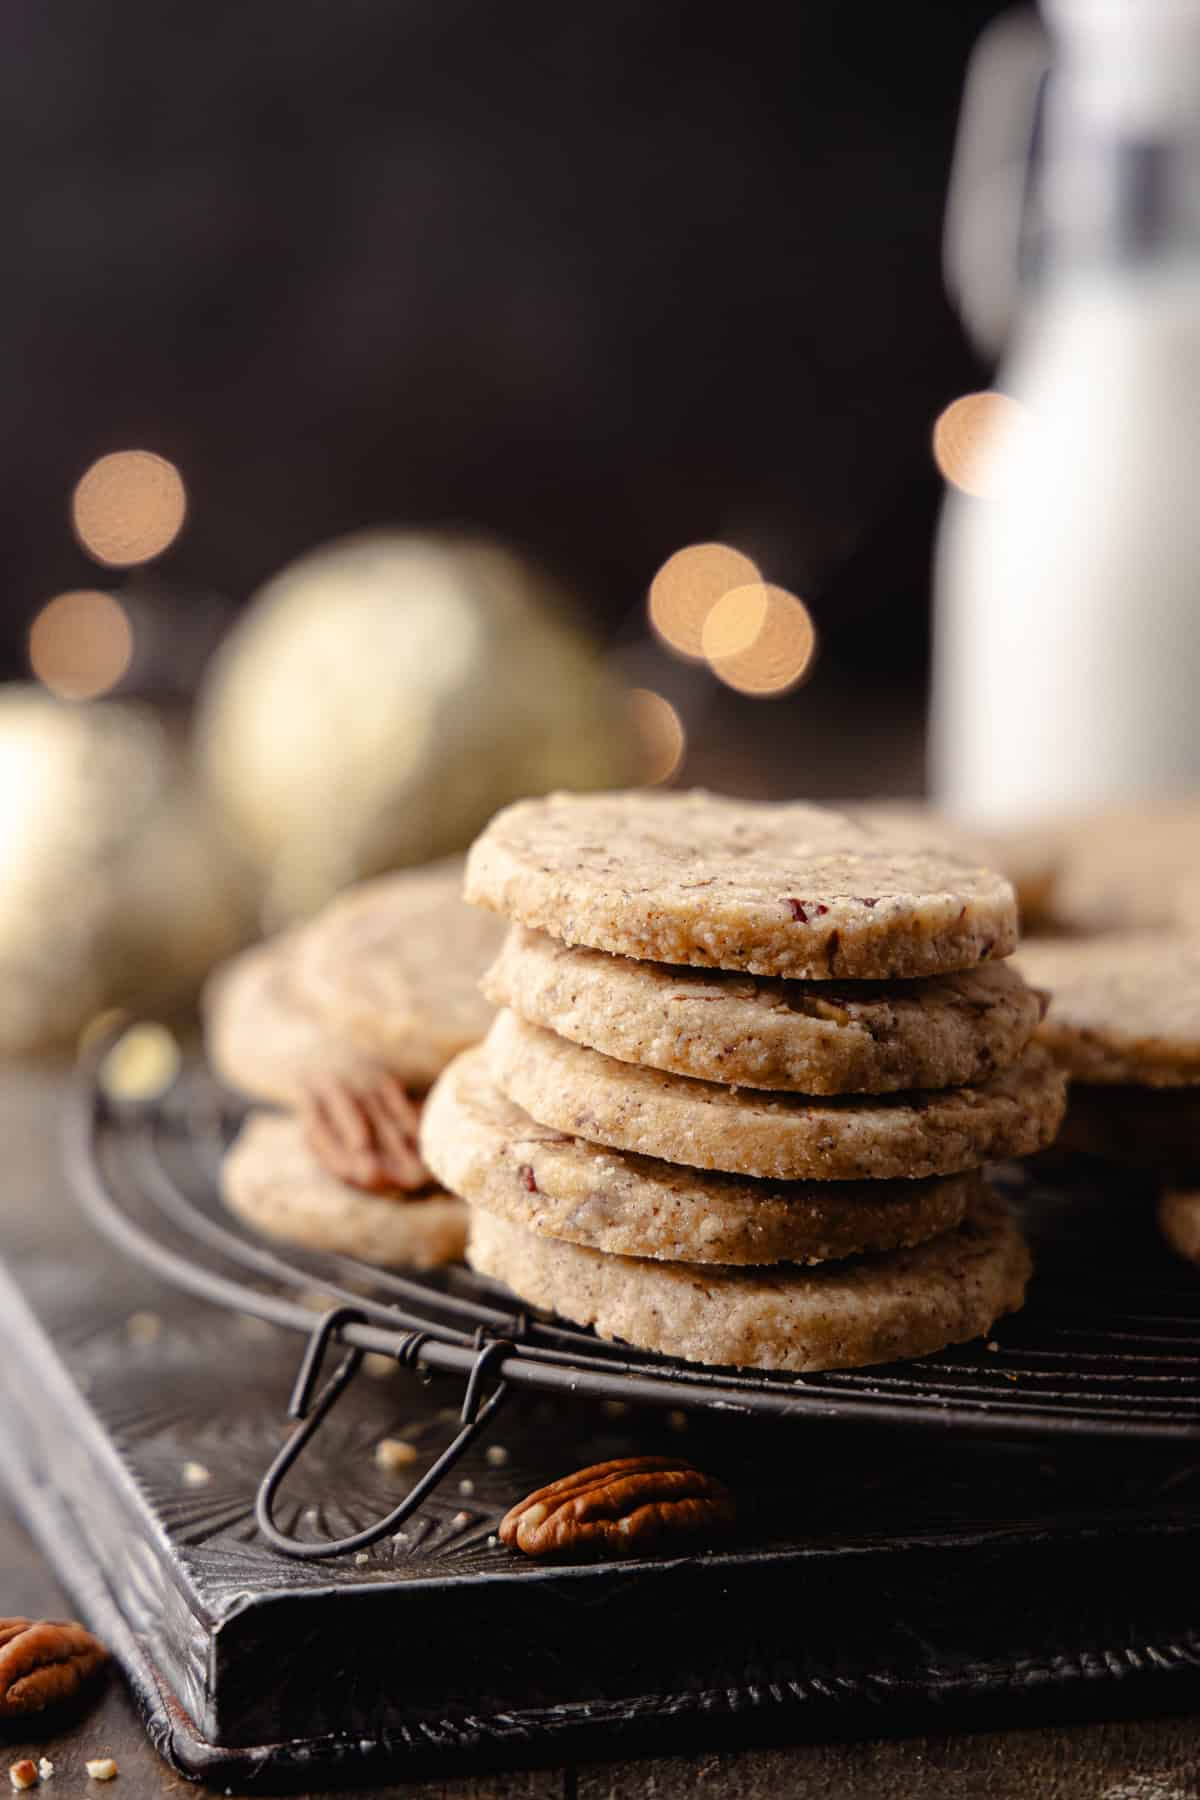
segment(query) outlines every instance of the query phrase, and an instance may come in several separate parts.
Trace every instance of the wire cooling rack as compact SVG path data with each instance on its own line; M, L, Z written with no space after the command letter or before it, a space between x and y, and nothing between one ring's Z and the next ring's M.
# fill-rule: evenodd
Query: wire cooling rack
M330 1555L364 1546L396 1526L440 1480L514 1387L684 1409L982 1433L995 1438L1137 1439L1181 1446L1200 1443L1200 1281L1192 1269L1169 1258L1156 1237L1149 1195L1099 1172L1046 1181L1017 1168L996 1171L1025 1215L1039 1265L1024 1312L996 1327L995 1337L899 1365L804 1376L702 1366L632 1349L523 1306L508 1290L463 1268L403 1276L342 1256L278 1247L224 1212L218 1190L219 1162L243 1111L197 1064L188 1064L170 1090L155 1101L132 1103L107 1100L92 1071L81 1074L65 1121L70 1182L92 1222L123 1251L180 1289L303 1335L308 1340L290 1409L300 1424L266 1475L259 1495L259 1523L267 1537L287 1554ZM273 1524L274 1492L369 1351L412 1367L463 1375L467 1383L460 1435L396 1512L355 1537L321 1545L286 1538ZM340 1366L317 1392L325 1354L335 1341L344 1351Z

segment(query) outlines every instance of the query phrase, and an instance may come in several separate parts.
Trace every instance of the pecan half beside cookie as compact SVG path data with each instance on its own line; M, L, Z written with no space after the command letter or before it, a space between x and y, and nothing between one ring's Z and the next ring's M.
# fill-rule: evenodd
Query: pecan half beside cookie
M418 1150L419 1111L397 1076L382 1070L375 1078L352 1083L341 1077L328 1076L308 1091L303 1112L305 1136L311 1151L326 1170L351 1186L372 1194L414 1193L429 1184L430 1177Z
M108 1658L108 1651L85 1627L75 1621L33 1620L22 1617L0 1617L0 1719L23 1716L72 1699Z
M536 1558L633 1557L714 1537L732 1526L735 1515L734 1497L720 1482L676 1457L643 1456L618 1459L586 1467L537 1490L508 1511L498 1530L501 1541Z

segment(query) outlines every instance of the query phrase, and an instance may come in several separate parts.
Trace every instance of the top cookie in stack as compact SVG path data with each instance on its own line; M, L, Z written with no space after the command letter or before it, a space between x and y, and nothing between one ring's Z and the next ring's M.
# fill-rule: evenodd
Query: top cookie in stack
M470 1259L525 1299L642 1346L702 1361L806 1370L884 1361L975 1336L1022 1301L1029 1259L1014 1223L978 1174L983 1162L1040 1149L1055 1135L1065 1088L1044 1050L1029 1047L1041 1000L1002 959L1017 942L1014 891L1003 877L937 850L890 845L876 830L815 806L745 804L705 794L637 793L524 801L496 817L468 859L466 898L507 915L513 930L483 986L501 1010L484 1046L457 1059L429 1096L421 1140L429 1166L473 1207Z

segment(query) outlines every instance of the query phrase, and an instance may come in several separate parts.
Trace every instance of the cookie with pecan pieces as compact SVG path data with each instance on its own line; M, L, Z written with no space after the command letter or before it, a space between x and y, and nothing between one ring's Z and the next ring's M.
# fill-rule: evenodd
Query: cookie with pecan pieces
M1052 1143L1064 1112L1066 1082L1046 1051L1033 1044L1015 1065L971 1086L885 1095L814 1097L723 1086L622 1063L530 1025L506 1011L498 1014L484 1046L495 1085L538 1123L600 1144L695 1167L780 1180L912 1179L955 1173L995 1160L1028 1154Z
M528 1021L619 1060L715 1082L824 1095L960 1085L983 1078L1018 1059L1041 1017L1041 998L1009 963L989 963L972 970L904 982L807 982L761 978L735 972L671 966L564 944L545 933L514 927L482 983L485 995Z
M801 803L751 803L697 791L653 794L559 794L518 803L497 814L469 852L465 890L468 900L567 942L641 959L815 980L908 978L967 968L1011 953L1018 937L1014 889L1002 875L940 849L893 844L845 815Z
M531 1232L473 1208L467 1260L480 1272L506 1284L519 1299L628 1344L697 1362L810 1372L875 1364L916 1356L990 1332L997 1319L1021 1306L1032 1263L1022 1235L1004 1200L982 1184L961 1225L918 1247L823 1264L814 1269L719 1267L614 1256Z

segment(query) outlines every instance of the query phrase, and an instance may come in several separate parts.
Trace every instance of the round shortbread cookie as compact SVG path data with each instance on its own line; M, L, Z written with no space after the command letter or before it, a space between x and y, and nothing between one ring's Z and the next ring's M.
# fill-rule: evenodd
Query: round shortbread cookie
M1041 997L1005 962L908 983L804 983L646 962L566 945L546 934L514 926L482 984L486 997L529 1021L619 1060L710 1081L813 1094L867 1093L968 1084L1016 1061L1042 1015Z
M955 1173L988 1161L1029 1154L1053 1142L1065 1105L1066 1079L1043 1049L1031 1045L1020 1062L975 1086L892 1095L817 1098L727 1087L619 1062L530 1025L507 1011L499 1013L486 1041L489 1066L497 1086L538 1123L612 1147L688 1165L778 1180L907 1179Z
M1074 1081L1090 1084L1125 1084L1161 1087L1200 1085L1200 942L1177 934L1156 932L1134 935L1115 933L1092 938L1035 939L1022 944L1017 963L1029 980L1050 991L1050 1005L1037 1034Z
M501 945L502 929L496 920L461 901L463 863L457 859L428 869L404 871L364 883L335 900L299 937L293 970L297 990L333 1033L395 1072L407 1086L427 1088L454 1055L482 1037L493 1013L477 985Z
M422 1196L381 1197L353 1189L322 1169L308 1148L299 1119L290 1115L255 1113L249 1116L223 1161L221 1175L222 1194L228 1207L260 1233L314 1250L334 1252L385 1266L429 1268L461 1257L466 1237L466 1209L460 1200L437 1189Z
M427 1102L422 1123L423 1154L440 1181L471 1204L538 1233L622 1255L722 1264L816 1263L865 1251L915 1245L959 1224L979 1176L973 1173L919 1182L807 1183L776 1184L687 1168L609 1149L542 1128L497 1090L488 1073L484 1051L467 1051L440 1077Z
M466 898L566 942L659 962L721 967L797 979L894 979L958 970L1010 953L1016 944L1017 914L1014 892L1006 878L937 850L894 847L846 816L809 805L752 803L696 792L652 794L644 791L593 795L559 794L518 803L497 815L471 849L467 862Z
M204 1033L209 1062L221 1081L247 1095L285 1105L298 1105L314 1082L331 1075L367 1079L377 1065L347 1042L334 1039L318 1015L297 991L293 973L297 933L289 933L242 952L211 975L203 996Z
M1006 1203L982 1182L962 1225L918 1247L827 1264L813 1270L727 1269L613 1256L522 1229L485 1211L472 1210L468 1260L479 1272L505 1283L521 1300L630 1344L697 1362L809 1372L890 1362L974 1338L990 1330L997 1318L1020 1307L1031 1268L1028 1250Z
M1158 1220L1160 1229L1168 1245L1180 1256L1194 1263L1200 1263L1200 1189L1168 1189L1161 1195L1158 1205Z
M1194 931L1197 921L1195 905L1200 896L1200 799L1192 795L1157 807L1132 808L1077 822L1067 835L1061 868L1055 880L1051 908L1055 923L1064 930L1091 933L1178 927Z

